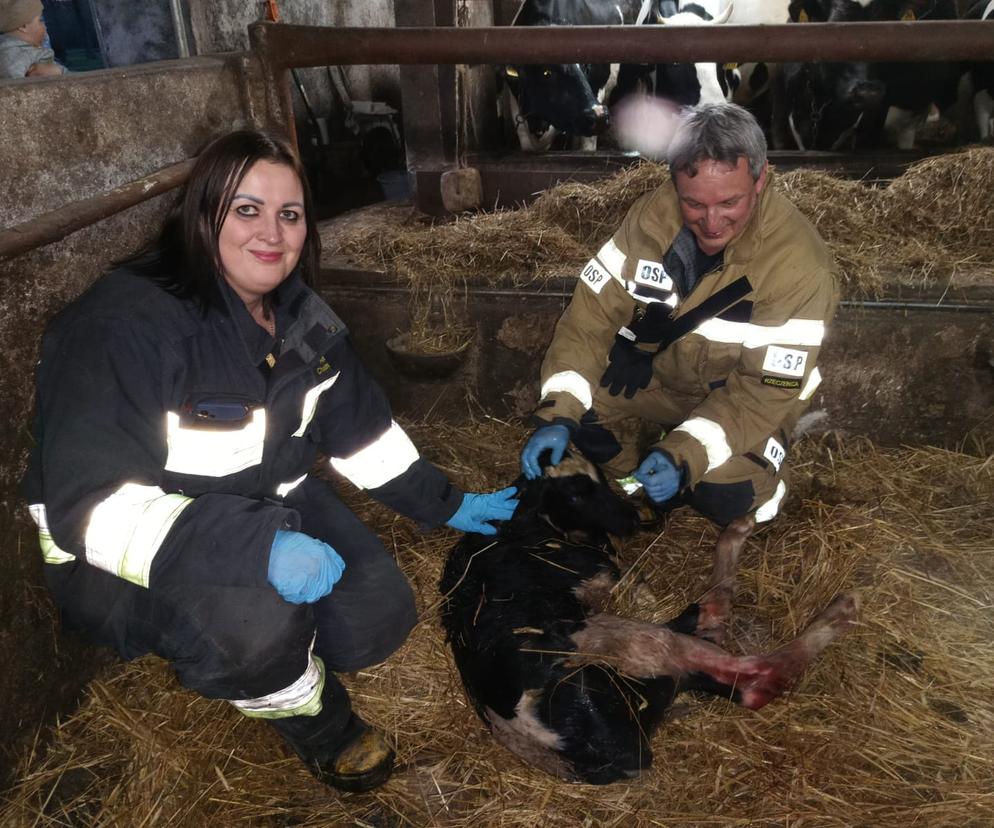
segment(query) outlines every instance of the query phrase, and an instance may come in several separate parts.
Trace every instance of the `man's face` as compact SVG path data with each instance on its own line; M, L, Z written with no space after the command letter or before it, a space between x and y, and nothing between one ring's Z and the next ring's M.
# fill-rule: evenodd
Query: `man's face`
M20 27L16 30L21 39L33 46L39 47L43 44L46 33L46 28L39 15L28 23Z
M768 165L764 164L758 180L753 181L745 157L739 157L735 166L719 161L702 161L696 165L697 174L692 177L683 171L676 173L675 184L684 221L696 238L701 250L708 255L717 254L742 232L753 212L766 179Z

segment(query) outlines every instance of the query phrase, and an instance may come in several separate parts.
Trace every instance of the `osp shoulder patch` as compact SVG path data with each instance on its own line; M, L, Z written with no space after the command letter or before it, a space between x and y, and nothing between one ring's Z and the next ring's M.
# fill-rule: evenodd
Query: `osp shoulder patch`
M643 259L639 259L636 266L634 277L634 282L662 289L668 291L672 291L673 287L673 283L672 279L666 272L662 263Z

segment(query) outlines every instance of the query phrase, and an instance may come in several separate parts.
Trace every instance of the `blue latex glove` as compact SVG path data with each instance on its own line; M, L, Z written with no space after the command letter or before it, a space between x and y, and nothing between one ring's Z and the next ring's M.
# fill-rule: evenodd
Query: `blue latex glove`
M570 431L566 426L559 424L541 426L531 435L524 448L521 455L521 468L524 475L528 480L536 479L542 475L542 470L539 464L539 459L543 451L551 449L551 465L555 466L561 461L570 440Z
M488 522L494 520L506 520L512 517L519 503L514 497L518 490L514 486L496 492L485 494L466 493L456 513L447 521L446 525L464 532L471 532L487 535L496 535L497 529Z
M286 601L297 604L314 602L330 593L345 569L345 563L331 546L301 532L282 530L277 530L271 548L268 569L268 580Z
M662 503L669 500L678 492L680 484L680 473L663 453L654 450L643 461L633 475L635 479L642 483L649 498L656 503Z

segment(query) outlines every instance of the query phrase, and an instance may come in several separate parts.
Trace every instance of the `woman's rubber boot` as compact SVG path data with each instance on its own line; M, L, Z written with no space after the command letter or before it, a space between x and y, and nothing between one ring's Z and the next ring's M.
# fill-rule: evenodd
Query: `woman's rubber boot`
M335 750L324 756L305 758L306 763L317 778L336 789L352 792L365 792L380 786L388 780L394 767L395 753L381 733L353 714L342 738Z

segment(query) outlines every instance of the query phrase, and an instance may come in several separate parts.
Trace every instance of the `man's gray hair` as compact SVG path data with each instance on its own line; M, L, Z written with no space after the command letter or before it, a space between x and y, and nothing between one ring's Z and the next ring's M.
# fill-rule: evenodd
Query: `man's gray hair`
M762 130L752 114L738 105L729 103L703 104L688 109L683 116L668 149L667 159L672 177L678 172L685 172L692 176L696 174L697 163L704 161L716 161L736 165L739 157L745 157L753 179L757 181L767 160L767 143Z

